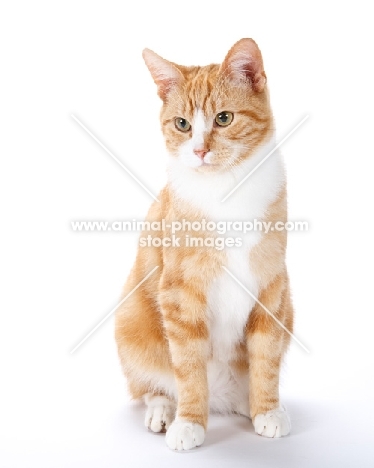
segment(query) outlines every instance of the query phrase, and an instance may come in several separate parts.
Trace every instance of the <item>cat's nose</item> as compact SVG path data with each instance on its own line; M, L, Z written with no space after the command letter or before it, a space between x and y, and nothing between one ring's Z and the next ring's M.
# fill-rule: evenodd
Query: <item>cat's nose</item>
M204 149L200 150L196 150L196 149L192 152L194 152L194 154L201 158L203 160L205 156L209 151L209 150Z

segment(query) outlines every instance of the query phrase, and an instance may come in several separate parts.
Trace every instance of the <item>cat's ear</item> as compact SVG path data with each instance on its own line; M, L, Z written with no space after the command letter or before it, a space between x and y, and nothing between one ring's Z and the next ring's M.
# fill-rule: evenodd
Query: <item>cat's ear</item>
M235 43L226 56L224 61L221 66L220 73L227 76L227 78L236 81L241 81L245 80L250 82L252 89L257 92L263 91L266 83L266 75L264 71L262 56L256 42L248 38L244 38Z
M170 90L183 79L183 75L174 64L164 59L150 49L144 49L143 54L143 58L152 76L152 77L158 88L158 94L162 100L165 100Z

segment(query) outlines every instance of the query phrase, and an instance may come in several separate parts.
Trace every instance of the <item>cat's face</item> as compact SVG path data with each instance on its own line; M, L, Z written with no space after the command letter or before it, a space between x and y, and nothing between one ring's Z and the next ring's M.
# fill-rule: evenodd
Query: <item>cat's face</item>
M159 94L163 101L161 116L161 125L167 148L171 156L178 159L183 164L198 171L224 171L236 166L249 157L270 135L272 124L272 117L265 85L266 79L263 69L261 55L255 43L248 39L243 39L233 46L222 65L211 65L203 67L187 67L176 65L166 61L153 52L146 50L143 55L157 85Z

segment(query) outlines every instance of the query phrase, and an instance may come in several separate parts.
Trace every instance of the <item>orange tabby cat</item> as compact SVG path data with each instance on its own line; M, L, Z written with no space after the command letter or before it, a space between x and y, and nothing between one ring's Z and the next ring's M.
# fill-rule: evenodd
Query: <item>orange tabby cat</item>
M185 67L169 62L147 49L142 53L162 100L161 123L169 156L167 184L149 210L147 221L164 221L165 231L144 230L142 240L150 236L168 240L165 246L155 247L144 242L140 244L136 260L123 292L123 298L131 291L157 266L157 270L128 297L116 313L116 338L120 360L133 398L144 398L147 408L145 425L154 432L166 431L166 443L171 449L187 450L202 444L205 437L209 410L224 413L235 412L251 418L256 432L267 437L280 437L290 432L289 417L279 402L279 374L281 362L290 337L263 308L262 304L291 332L293 317L285 259L286 231L251 231L238 237L233 225L221 236L202 227L201 222L241 222L255 219L268 222L287 221L285 176L280 155L276 152L252 173L249 178L223 202L230 191L275 147L275 135L261 53L253 39L242 39L233 46L221 65ZM176 233L179 240L172 243L172 222L190 221ZM200 239L198 245L190 246L191 237ZM223 237L224 248L215 241Z

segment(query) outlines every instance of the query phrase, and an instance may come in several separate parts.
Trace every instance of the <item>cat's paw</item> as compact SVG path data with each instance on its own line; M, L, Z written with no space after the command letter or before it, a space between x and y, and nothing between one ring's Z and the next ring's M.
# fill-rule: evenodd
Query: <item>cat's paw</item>
M146 399L147 409L145 419L145 426L152 431L157 433L162 432L166 432L170 425L174 419L175 411L175 407L173 403L167 398L163 396L147 396Z
M189 450L195 447L197 447L203 444L205 437L205 429L199 424L181 420L175 420L171 425L167 431L166 436L166 442L169 448L173 450Z
M256 433L263 436L272 438L276 438L284 436L290 433L291 426L290 419L285 409L281 407L275 410L271 410L264 414L260 414L256 415L253 421L254 428Z

